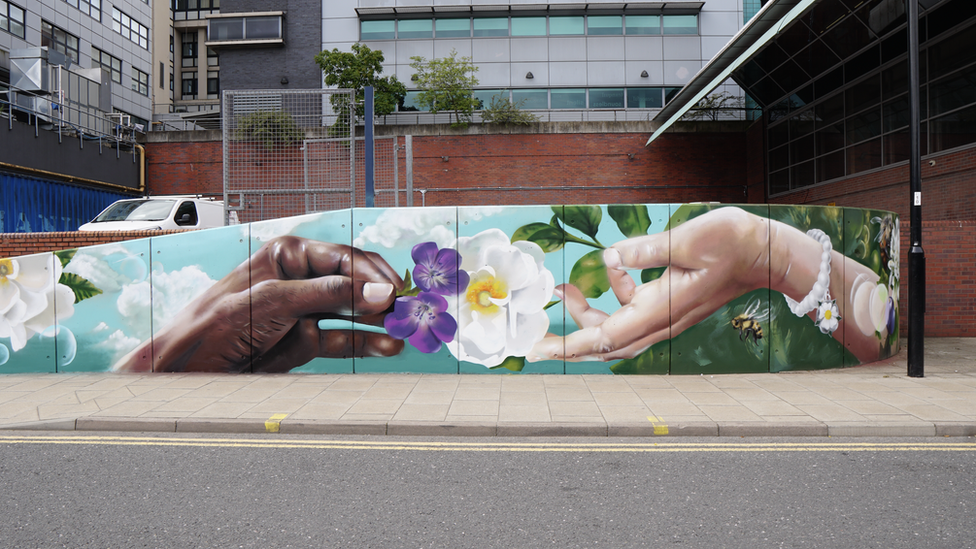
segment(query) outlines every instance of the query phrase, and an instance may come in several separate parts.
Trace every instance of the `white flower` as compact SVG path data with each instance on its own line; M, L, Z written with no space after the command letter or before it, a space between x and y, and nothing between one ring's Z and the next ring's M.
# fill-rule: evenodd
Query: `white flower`
M840 318L839 310L836 304L836 300L821 301L817 310L817 319L815 323L820 329L823 334L832 334L838 327Z
M23 348L30 337L55 323L55 310L59 318L66 318L73 313L74 294L69 287L54 282L60 279L62 271L60 261L52 254L48 253L9 259L0 259L0 337L8 337L11 341L11 348L15 352Z
M551 300L555 284L553 274L543 266L545 254L539 246L533 243L522 241L513 244L501 230L489 229L475 236L458 239L456 247L462 258L461 268L468 272L470 280L464 292L457 296L447 296L452 309L456 304L458 313L458 337L448 347L458 359L491 367L499 365L509 356L525 356L536 342L544 337L550 325L544 306Z

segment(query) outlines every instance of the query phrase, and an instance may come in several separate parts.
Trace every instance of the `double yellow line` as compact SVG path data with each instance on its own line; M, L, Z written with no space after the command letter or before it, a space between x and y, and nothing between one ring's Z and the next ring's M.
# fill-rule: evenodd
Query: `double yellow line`
M976 451L976 443L964 442L867 442L839 443L830 441L788 442L727 442L685 443L677 442L635 443L485 442L335 440L267 439L234 438L106 436L71 435L35 436L0 436L0 444L40 444L75 445L210 447L243 448L377 450L389 451L402 450L425 451L507 452L618 453L705 452L893 452L937 451L941 452Z

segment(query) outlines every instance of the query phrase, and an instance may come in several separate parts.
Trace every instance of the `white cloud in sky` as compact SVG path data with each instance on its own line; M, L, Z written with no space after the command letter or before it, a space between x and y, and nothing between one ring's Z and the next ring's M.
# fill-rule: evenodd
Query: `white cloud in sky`
M420 209L388 209L378 217L376 223L365 228L354 241L354 246L362 247L368 244L374 244L390 249L404 245L411 245L427 241L433 241L441 248L447 247L453 244L455 240L453 225L457 219L457 210L453 208L422 208ZM502 212L502 207L481 207L475 211L465 212L466 217L474 221ZM447 226L449 221L452 226Z

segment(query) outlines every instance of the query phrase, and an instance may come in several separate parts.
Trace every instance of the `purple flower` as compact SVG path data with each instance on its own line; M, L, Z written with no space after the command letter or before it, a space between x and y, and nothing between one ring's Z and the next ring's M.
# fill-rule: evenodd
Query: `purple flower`
M433 353L439 351L443 342L452 342L458 326L456 320L446 312L448 305L446 300L441 296L431 292L420 292L417 297L405 296L396 299L393 312L387 315L384 320L384 326L391 337L402 340L407 339L415 348L425 353Z
M416 265L413 271L414 281L421 290L442 295L455 295L465 290L469 281L469 276L467 272L458 268L462 258L455 249L439 249L434 242L426 242L414 246L411 255Z

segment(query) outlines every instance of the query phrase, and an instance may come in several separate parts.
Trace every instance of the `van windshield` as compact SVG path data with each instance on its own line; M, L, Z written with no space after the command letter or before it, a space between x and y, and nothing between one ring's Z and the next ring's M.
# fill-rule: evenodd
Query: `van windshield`
M92 222L131 221L158 221L166 219L174 204L175 200L137 200L133 201L119 201L108 208L96 217Z

